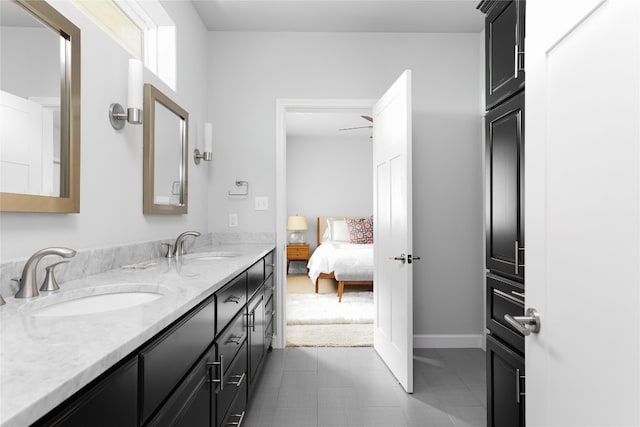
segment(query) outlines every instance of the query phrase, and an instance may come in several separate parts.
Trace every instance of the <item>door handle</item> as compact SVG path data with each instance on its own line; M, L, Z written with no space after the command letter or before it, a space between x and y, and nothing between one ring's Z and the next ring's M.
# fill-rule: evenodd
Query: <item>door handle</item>
M519 331L522 335L527 336L532 333L539 333L540 329L540 318L539 314L535 308L528 308L526 311L525 316L512 316L508 314L504 314L504 319L512 326Z
M406 261L405 255L403 252L400 256L392 257L388 258L391 260L401 261L403 265Z

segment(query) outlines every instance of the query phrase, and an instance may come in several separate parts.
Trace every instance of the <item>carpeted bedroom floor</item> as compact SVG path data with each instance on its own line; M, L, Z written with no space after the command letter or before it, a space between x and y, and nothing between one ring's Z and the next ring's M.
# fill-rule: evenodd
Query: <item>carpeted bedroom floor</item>
M320 279L319 286L319 293L315 295L315 287L312 281L304 274L289 274L287 278L287 346L294 347L360 347L373 345L373 293L370 286L345 286L342 303L338 303L337 292L337 283L330 279Z

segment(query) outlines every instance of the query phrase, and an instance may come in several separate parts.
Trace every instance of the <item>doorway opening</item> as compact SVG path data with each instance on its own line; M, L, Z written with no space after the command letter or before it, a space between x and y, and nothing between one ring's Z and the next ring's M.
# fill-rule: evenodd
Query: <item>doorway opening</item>
M277 100L277 201L278 293L279 317L276 324L278 346L364 346L373 344L373 294L371 285L345 286L341 302L338 297L338 281L325 274L318 278L318 268L307 269L309 261L323 241L327 243L326 229L327 217L344 221L345 217L365 218L372 215L372 132L371 111L375 100ZM302 242L290 239L287 223L291 216L295 220L305 219L306 227L299 231L303 236Z

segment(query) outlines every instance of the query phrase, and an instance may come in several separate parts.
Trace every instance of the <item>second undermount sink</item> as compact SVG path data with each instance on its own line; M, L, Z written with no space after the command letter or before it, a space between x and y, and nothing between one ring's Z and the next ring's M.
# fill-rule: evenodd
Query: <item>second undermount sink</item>
M214 252L209 252L195 253L189 254L184 256L185 259L192 259L205 261L208 260L214 260L231 258L236 257L240 255L240 253L233 252L229 251L218 251Z
M51 300L44 299L39 301L27 309L30 315L37 317L58 317L97 314L126 309L152 302L165 296L157 287L146 287L137 285L127 289L123 287L108 288L97 290L90 289L83 292L68 292L50 296Z

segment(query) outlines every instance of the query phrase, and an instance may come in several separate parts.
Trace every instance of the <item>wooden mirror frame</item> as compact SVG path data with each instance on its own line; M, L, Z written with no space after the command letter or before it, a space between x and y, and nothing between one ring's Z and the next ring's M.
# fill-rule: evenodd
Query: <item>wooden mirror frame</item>
M151 84L144 84L143 127L143 214L187 214L188 210L188 139L189 113ZM156 101L163 105L184 121L184 127L182 133L183 142L181 152L182 157L181 164L181 177L182 205L156 204L154 199L155 191L155 115Z
M62 213L80 213L80 121L81 105L80 98L81 66L80 29L46 2L38 0L14 0L21 6L68 41L65 53L64 76L61 80L61 138L61 142L67 140L69 144L61 143L61 158L65 157L68 161L65 168L61 163L60 190L60 197L0 192L0 212L39 212Z

